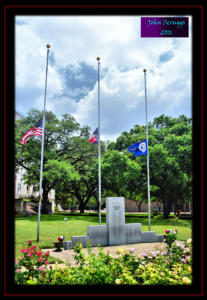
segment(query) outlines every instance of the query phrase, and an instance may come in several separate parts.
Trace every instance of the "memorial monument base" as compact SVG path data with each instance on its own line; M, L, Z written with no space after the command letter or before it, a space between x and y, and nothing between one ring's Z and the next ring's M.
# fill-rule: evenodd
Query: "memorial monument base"
M153 231L142 232L141 223L133 223L125 224L125 216L124 197L107 197L106 200L106 225L88 225L88 231L86 236L72 236L70 241L65 242L65 249L71 249L77 242L81 242L82 245L85 249L87 246L87 242L90 241L92 247L101 246L110 246L141 243L164 242L164 235L158 235Z

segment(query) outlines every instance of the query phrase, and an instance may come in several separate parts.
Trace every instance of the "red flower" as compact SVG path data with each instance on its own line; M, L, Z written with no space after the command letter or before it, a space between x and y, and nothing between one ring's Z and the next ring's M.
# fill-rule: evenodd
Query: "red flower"
M37 248L38 247L34 246L29 249L32 250L33 250Z

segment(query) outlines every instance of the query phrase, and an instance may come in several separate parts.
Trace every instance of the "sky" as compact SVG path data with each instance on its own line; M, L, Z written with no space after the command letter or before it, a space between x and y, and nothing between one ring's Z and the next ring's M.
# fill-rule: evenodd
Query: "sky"
M141 38L140 29L140 20L142 16L116 16L16 16L15 21L15 111L25 116L32 107L43 111L44 101L45 76L47 49L45 45L50 44L47 86L46 110L54 112L60 120L65 113L71 114L81 125L88 125L93 132L98 127L98 63L96 58L100 56L100 131L102 140L116 141L123 131L128 131L136 125L146 125L145 107L144 76L143 69L147 69L146 81L147 95L147 114L149 123L162 114L173 117L179 117L182 113L191 118L192 112L192 21L189 15L189 38Z

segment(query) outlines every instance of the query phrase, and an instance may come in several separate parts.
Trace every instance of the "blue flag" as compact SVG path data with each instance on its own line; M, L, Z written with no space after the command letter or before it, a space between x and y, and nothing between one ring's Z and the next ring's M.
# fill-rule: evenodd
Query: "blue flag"
M132 145L128 148L128 152L129 151L135 155L135 156L146 155L148 154L147 144L147 140L143 140L145 141L142 141L138 143L136 143Z

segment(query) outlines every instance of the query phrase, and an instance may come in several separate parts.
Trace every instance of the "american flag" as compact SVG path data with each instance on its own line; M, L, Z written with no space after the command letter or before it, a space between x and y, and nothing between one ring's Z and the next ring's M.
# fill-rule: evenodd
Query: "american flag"
M32 127L25 135L24 134L21 140L21 144L26 144L28 140L29 140L31 136L35 135L42 136L42 119L41 119L34 125L36 126Z

